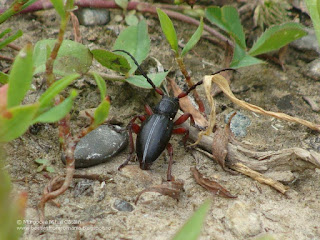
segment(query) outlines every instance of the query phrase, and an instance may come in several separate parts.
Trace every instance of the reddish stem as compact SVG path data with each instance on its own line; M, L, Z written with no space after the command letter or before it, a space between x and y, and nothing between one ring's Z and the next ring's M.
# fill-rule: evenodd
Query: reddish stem
M98 8L102 8L121 9L114 1L94 0L79 0L75 2L75 5L79 7ZM129 2L127 9L130 10L136 10L145 13L157 14L156 7L150 4L146 3L133 2ZM201 23L195 19L185 15L171 10L163 9L164 12L168 14L168 16L174 19L198 26ZM50 1L38 1L22 11L21 13L31 12L40 10L49 9L53 7ZM208 26L209 25L204 25L204 29L212 35L224 42L225 42L234 48L234 45L232 41L214 29ZM157 6L164 8L167 5L162 5L158 4ZM1 14L5 9L0 9Z

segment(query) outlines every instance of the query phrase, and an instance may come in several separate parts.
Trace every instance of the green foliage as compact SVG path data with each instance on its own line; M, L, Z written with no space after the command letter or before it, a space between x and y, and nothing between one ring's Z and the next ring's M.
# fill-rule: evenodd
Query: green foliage
M79 43L69 40L64 40L60 48L58 53L57 58L54 63L53 73L63 76L75 73L84 74L88 72L92 64L92 55L89 49L85 46ZM46 62L50 53L54 46L56 41L45 39L37 42L34 49L34 57L33 62L35 69L34 74L45 72L46 68Z
M48 159L36 159L35 162L40 165L37 169L37 172L48 171L46 172L54 173L55 171L54 167L53 167Z
M161 26L163 32L172 49L175 53L176 54L176 58L180 57L184 57L186 54L188 52L196 45L200 38L202 34L204 25L203 23L203 19L201 18L200 24L195 32L185 46L182 51L179 55L178 42L175 29L171 20L166 13L161 10L162 9L157 9L157 11Z
M202 34L204 25L203 20L201 17L200 25L199 26L195 32L187 43L184 47L181 53L181 57L184 57L186 54L188 52L195 46L200 39L200 38Z
M206 13L207 19L229 34L233 39L235 43L234 54L230 67L236 68L248 66L255 64L263 63L262 61L254 57L254 56L276 50L297 39L307 34L306 33L301 25L297 23L292 22L274 26L266 30L260 37L252 47L250 51L247 52L245 40L245 36L243 30L237 10L233 7L229 6L225 6L221 8L217 7L211 7L207 8Z
M18 13L29 6L30 5L37 1L38 0L19 0L21 1L16 1L11 5L9 9L8 9L3 13L0 16L0 24L7 20L8 18L17 13Z
M32 80L33 71L32 58L32 46L33 45L29 44L20 51L13 64L10 74L8 78L9 85L7 102L8 108L13 107L19 105L25 96L30 87Z
M60 120L64 117L71 111L74 101L78 94L75 90L72 90L69 97L68 97L63 101L59 104L54 106L47 111L46 111L36 118L35 119L32 124L41 122L42 123L51 123L56 122Z
M110 101L106 99L104 99L99 105L96 110L94 114L94 121L93 126L96 127L103 123L106 119L108 117L110 106Z
M74 99L77 95L75 91L71 92L70 96L58 105L53 107L53 101L54 97L67 87L71 82L80 76L79 74L72 74L63 78L51 85L40 97L39 101L33 104L25 105L20 105L31 85L33 72L33 55L32 46L29 44L19 52L14 62L9 76L8 77L8 89L5 93L7 98L7 102L0 102L1 107L0 112L0 142L8 142L22 135L28 128L32 124L38 122L54 122L59 120L65 116L70 110Z
M320 45L320 0L305 0L306 5L308 9L315 31L318 41L319 47Z
M128 0L115 0L115 3L123 9L126 10L128 5Z
M6 74L2 72L0 72L0 84L4 84L8 83L9 75Z
M130 26L123 30L118 37L115 42L112 49L116 50L120 49L128 52L136 59L139 64L147 57L150 50L150 39L148 35L148 30L146 21L142 19L137 26ZM132 60L127 54L123 53L117 52L117 54L124 56L128 61L132 69L128 72L131 74L135 72L137 68Z
M3 159L4 157L0 145L0 180L1 184L0 185L0 217L1 215L0 222L0 239L12 240L16 240L20 238L23 232L22 229L18 229L17 227L23 227L23 225L18 223L22 223L21 218L22 220L27 198L26 193L16 194L15 200L10 196L11 188L11 182L9 176L3 167Z
M23 32L20 30L19 30L14 34L1 41L0 42L0 49L1 49L6 46L10 43L12 42L23 35ZM11 29L7 29L5 30L1 33L0 34L0 39L4 37L7 34L11 32Z
M103 101L105 99L106 95L106 84L104 80L102 78L98 73L93 72L92 74L94 77L100 91L101 101Z
M80 74L71 74L73 75L69 75L57 81L50 86L45 93L43 93L39 99L40 106L40 110L42 111L46 109L48 107L52 106L54 97L57 95L69 85L73 81L80 76L78 75Z
M66 18L65 9L63 2L63 0L50 0L56 11L59 15L62 18L60 19L64 19Z
M176 54L177 57L178 55L178 42L176 33L175 29L171 20L166 13L161 10L162 9L157 8L157 11L161 26L163 32L172 49Z
M115 71L120 72L125 74L128 73L131 68L131 67L126 58L125 57L106 50L100 49L96 49L91 51L91 54L92 52L94 58L103 66Z
M208 211L209 211L211 204L210 200L207 200L206 202L201 205L198 209L188 220L183 226L176 234L173 239L174 240L197 240L200 235L202 227L206 217Z
M250 56L255 56L261 54L275 50L276 50L284 46L293 41L306 35L306 31L303 28L303 26L297 23L292 22L288 22L281 25L278 25L271 27L264 32L258 39L252 47L249 52Z
M132 84L142 88L150 89L151 87L150 85L143 76L139 75L133 75L126 79L126 81ZM168 70L167 72L163 72L152 74L147 74L148 76L157 87L159 87L167 75L168 74Z

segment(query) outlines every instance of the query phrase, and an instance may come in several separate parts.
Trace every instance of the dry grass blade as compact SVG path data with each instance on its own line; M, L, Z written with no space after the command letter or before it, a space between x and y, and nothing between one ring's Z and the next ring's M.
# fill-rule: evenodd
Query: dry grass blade
M295 117L292 117L288 115L283 113L279 113L265 110L260 107L254 105L246 102L242 100L237 99L233 94L226 79L220 75L216 75L212 76L205 76L204 79L208 79L206 78L212 79L213 82L217 84L227 97L234 103L247 110L264 115L271 116L279 119L297 123L304 125L308 127L313 130L320 131L320 125Z
M165 182L159 185L156 185L152 187L148 188L144 190L139 193L136 199L135 203L136 205L138 201L143 193L148 192L156 192L162 194L160 195L165 195L177 200L181 199L180 198L180 194L183 189L184 182L178 180L176 181L171 181Z
M277 181L271 178L267 177L260 173L253 170L241 163L237 163L229 167L239 172L252 178L261 183L271 186L284 195L289 188L289 187L284 185Z
M229 191L224 188L218 183L215 181L204 178L202 174L194 167L193 167L190 169L197 183L204 188L216 195L227 198L236 198L237 196L232 195Z

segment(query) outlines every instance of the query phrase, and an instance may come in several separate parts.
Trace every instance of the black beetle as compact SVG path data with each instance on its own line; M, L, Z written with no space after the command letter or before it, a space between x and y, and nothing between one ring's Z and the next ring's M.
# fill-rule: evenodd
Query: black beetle
M145 105L145 110L149 116L139 115L133 118L128 125L130 145L130 154L126 161L117 169L120 169L126 165L134 156L134 146L132 132L137 133L136 144L136 154L140 164L140 168L144 170L149 169L150 165L158 158L165 148L167 148L169 155L169 160L167 174L167 180L172 182L173 178L171 174L171 169L173 161L173 151L172 146L169 142L172 134L185 134L183 141L185 145L189 135L189 130L181 127L179 128L174 128L174 126L182 124L190 117L192 123L194 123L191 113L185 113L175 121L173 121L179 109L179 99L187 96L190 92L203 83L203 81L200 81L192 86L185 92L180 93L177 97L172 97L164 95L163 91L155 86L153 82L141 68L136 60L129 52L122 50L114 50L114 52L123 52L130 56L136 65L138 69L155 91L162 96L161 101L153 108L153 112L149 105ZM141 127L135 123L136 119L140 119L142 123ZM229 70L231 69L223 69L213 74L217 74L222 71Z

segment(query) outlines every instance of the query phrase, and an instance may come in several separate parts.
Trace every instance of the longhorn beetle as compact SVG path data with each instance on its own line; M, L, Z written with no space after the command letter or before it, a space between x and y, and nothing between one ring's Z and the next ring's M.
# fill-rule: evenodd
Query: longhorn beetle
M162 90L156 87L152 81L142 69L133 56L128 52L124 50L115 50L112 52L122 52L128 54L137 66L137 68L156 92L162 96L161 101L154 107L153 112L149 105L145 105L145 110L149 116L141 115L135 116L128 125L130 146L130 154L124 163L119 166L118 170L127 165L134 156L134 151L133 132L137 134L136 143L136 154L138 158L141 169L145 170L149 169L150 165L158 158L165 148L167 148L169 155L169 160L167 174L167 181L174 181L171 171L173 160L173 150L172 146L169 142L172 134L185 134L183 141L185 145L189 135L189 130L181 127L175 129L174 127L183 123L190 117L192 123L194 123L192 115L189 113L185 113L175 121L173 121L179 109L179 99L187 96L190 92L203 83L203 81L198 82L192 86L186 91L181 93L176 97L166 96ZM234 70L229 68L225 68L213 74L214 75L227 70ZM134 122L138 119L143 122L142 123L141 127Z

